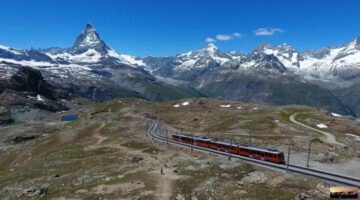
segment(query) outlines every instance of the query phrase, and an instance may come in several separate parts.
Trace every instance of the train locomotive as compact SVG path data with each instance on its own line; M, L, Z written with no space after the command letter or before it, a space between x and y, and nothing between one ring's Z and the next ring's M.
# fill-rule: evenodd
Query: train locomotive
M284 153L279 151L275 149L264 148L241 144L225 142L221 141L214 141L208 137L198 137L190 135L180 133L176 133L172 135L172 140L178 142L189 144L201 147L206 148L212 149L229 153L261 160L279 164L285 164Z

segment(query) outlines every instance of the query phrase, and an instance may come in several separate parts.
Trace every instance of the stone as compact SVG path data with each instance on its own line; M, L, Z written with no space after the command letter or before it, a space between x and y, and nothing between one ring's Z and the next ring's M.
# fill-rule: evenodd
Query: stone
M39 192L39 196L44 197L42 196L47 196L49 191L49 189L47 188L41 188Z
M134 163L139 163L143 160L145 159L143 157L135 156L136 157L132 158L131 162Z
M11 123L15 121L14 120L9 109L5 108L4 106L0 106L0 125L6 125Z

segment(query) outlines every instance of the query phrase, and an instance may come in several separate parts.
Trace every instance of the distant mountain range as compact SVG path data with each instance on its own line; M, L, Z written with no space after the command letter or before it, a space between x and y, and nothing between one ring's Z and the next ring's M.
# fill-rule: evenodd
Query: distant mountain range
M92 99L103 100L118 97L129 97L133 96L153 100L166 100L190 97L206 96L215 98L268 103L277 105L290 104L302 104L320 107L343 114L360 115L360 94L360 90L358 86L360 82L360 38L355 39L341 46L324 48L314 51L300 52L288 45L273 46L266 43L259 44L252 52L246 54L234 51L230 52L222 52L213 44L209 44L206 48L176 55L167 57L138 57L120 54L105 43L92 25L87 24L85 29L77 38L73 46L69 48L57 48L22 50L4 46L0 46L0 78L8 78L12 75L22 66L28 66L40 70L47 80L62 85L70 92Z

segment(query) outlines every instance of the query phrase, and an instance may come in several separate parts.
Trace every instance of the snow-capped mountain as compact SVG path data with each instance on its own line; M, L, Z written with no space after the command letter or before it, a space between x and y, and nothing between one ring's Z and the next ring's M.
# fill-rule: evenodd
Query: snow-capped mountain
M94 27L91 24L87 23L86 26L85 30L78 36L76 40L73 48L76 49L87 49L91 47L95 48L99 48L98 47L106 49L107 48L106 44L102 41L100 39L99 35L96 31Z
M192 51L174 56L158 58L154 57L147 57L143 59L147 70L153 74L168 79L173 79L173 82L178 81L183 81L195 87L203 93L212 97L239 100L248 100L278 104L286 104L290 103L312 105L320 106L333 109L343 113L354 113L347 105L342 103L332 90L337 87L347 87L356 83L355 81L360 79L359 48L359 38L353 41L340 47L328 48L313 52L308 52L302 53L287 44L274 46L266 43L261 44L248 54L244 54L239 52L221 52L214 44L210 44L203 49ZM355 113L360 114L360 110L356 108Z
M293 75L298 76L307 81L326 84L334 84L338 87L348 86L354 80L360 80L360 38L357 38L352 41L344 45L337 47L329 47L314 51L309 51L302 53L290 46L286 44L274 46L266 43L262 43L255 48L251 53L245 54L235 51L224 53L219 50L214 44L209 44L206 48L181 54L171 57L161 58L147 57L142 60L144 64L153 73L158 75L171 76L178 79L187 80L191 71L198 75L212 70L218 70L223 72L240 73L247 71L275 72L288 75ZM186 77L181 75L186 73Z
M335 79L345 81L354 80L358 80L360 77L360 38L357 38L344 45L336 47L329 47L313 51L305 52L303 56L304 58L300 63L304 76L309 79L328 80Z
M122 55L117 52L112 48L108 46L105 42L101 40L99 35L96 30L92 25L88 23L85 29L77 38L72 48L67 49L53 48L43 50L43 52L54 60L59 61L57 62L65 61L69 63L82 64L125 64L133 66L140 66L142 65L141 61L136 60L136 58L132 56L126 55Z
M332 93L336 93L336 88L342 87L344 91L360 81L360 38L356 38L350 42L338 47L329 47L313 51L301 52L286 44L274 46L266 43L260 43L254 50L247 54L235 51L223 52L212 43L201 49L166 57L157 57L151 56L142 58L119 53L104 42L91 24L87 24L84 30L76 39L73 46L69 48L52 48L36 50L22 50L4 46L0 46L0 78L9 77L13 74L22 66L29 66L40 70L48 80L58 83L63 83L72 90L89 98L111 98L116 96L120 93L135 94L140 97L152 99L168 99L161 94L173 95L179 97L190 92L183 90L174 90L174 87L192 86L206 96L239 100L252 100L277 104L298 103L333 108L338 112L347 113L352 112ZM318 94L319 98L304 95L304 91L310 94ZM341 92L341 98L345 98L348 92ZM351 100L352 106L357 100ZM360 108L355 112L360 115Z
M214 44L210 43L206 48L196 51L191 51L186 53L180 54L176 56L176 63L178 63L179 64L175 66L175 70L179 71L183 71L190 70L194 68L204 68L208 66L212 63L220 64L221 65L230 60L231 59L227 56L221 53L218 49Z
M277 58L279 62L281 62L284 67L286 67L286 70L281 70L284 71L289 71L296 74L298 73L300 67L300 63L298 62L303 59L302 58L299 52L298 52L290 46L286 44L283 45L273 46L267 43L262 43L251 53L250 58L255 58L259 56L269 55L273 55Z
M97 74L91 74L91 70L97 69L101 66L108 68L123 66L123 68L130 67L136 68L142 65L142 61L135 58L134 56L122 55L118 53L101 40L99 35L91 24L87 24L85 29L77 38L73 46L69 48L62 48L54 47L46 49L34 50L22 50L4 46L0 46L0 65L12 65L27 66L45 69L56 75L63 76L68 76L70 73L80 79L87 76L93 77Z
M87 24L84 31L77 37L73 46L69 48L62 48L54 47L46 49L34 50L23 50L2 46L0 48L0 78L8 78L15 74L22 66L26 66L34 68L40 71L46 79L58 85L62 85L71 92L75 93L87 98L96 99L110 99L116 97L137 97L149 99L156 99L160 100L178 97L185 97L190 93L195 93L180 89L172 93L168 91L174 90L173 86L159 82L156 78L142 68L143 65L142 60L132 56L119 54L102 40L92 25Z

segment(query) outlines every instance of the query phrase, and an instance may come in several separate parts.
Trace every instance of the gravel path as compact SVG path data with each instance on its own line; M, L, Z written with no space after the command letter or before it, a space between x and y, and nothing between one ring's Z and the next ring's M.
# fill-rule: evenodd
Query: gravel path
M342 143L337 142L335 136L331 133L320 130L314 128L299 122L295 120L296 116L300 113L294 113L289 117L290 121L296 124L311 130L315 132L319 133L325 136L325 142L329 144L333 144L341 146L346 146Z

